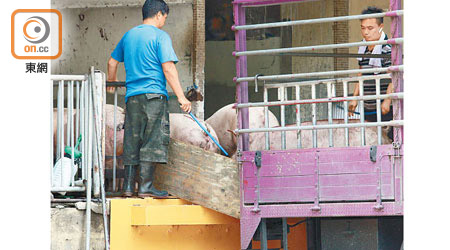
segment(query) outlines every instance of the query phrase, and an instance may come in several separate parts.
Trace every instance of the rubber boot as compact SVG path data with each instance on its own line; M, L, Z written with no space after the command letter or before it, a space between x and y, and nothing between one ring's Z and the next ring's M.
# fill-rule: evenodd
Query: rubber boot
M168 196L168 192L166 191L161 191L155 188L153 184L154 172L156 167L155 164L151 163L141 163L140 166L139 180L138 183L139 183L138 196L142 198L149 197L164 198Z
M125 165L124 168L124 179L122 191L122 196L125 197L132 197L134 194L135 196L135 183L136 183L135 179L136 175L137 165Z

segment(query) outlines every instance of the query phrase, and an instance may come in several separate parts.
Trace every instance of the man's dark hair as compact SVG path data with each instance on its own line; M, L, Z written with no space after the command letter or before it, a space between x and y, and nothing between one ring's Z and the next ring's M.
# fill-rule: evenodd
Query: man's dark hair
M383 13L383 10L379 8L371 6L370 5L367 9L363 10L361 14L365 15L366 14L372 14L379 13ZM376 18L377 20L378 25L382 24L383 22L383 17L378 17L380 18Z
M169 14L169 8L167 4L162 0L146 0L142 8L143 21L144 20L148 18L152 18L159 12L161 12L162 15L167 14Z

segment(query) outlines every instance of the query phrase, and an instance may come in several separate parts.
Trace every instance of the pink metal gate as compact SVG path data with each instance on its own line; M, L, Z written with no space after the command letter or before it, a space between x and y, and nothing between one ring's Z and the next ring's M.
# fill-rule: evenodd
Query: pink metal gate
M238 160L240 164L241 182L241 249L247 249L253 235L261 222L262 249L267 249L264 235L266 218L283 218L283 245L287 249L286 217L328 217L351 216L390 216L403 214L403 126L403 80L401 19L402 13L400 0L390 0L390 11L378 14L349 16L259 24L246 25L245 7L270 5L303 1L287 0L235 0L233 4L236 51L232 53L236 58L236 94L238 113L238 128L235 132L239 135L238 146ZM385 41L322 45L303 47L249 51L246 47L246 30L255 29L363 19L370 17L392 17L391 39ZM347 48L356 46L382 44L392 44L392 66L388 68L381 68L264 76L247 77L247 56L297 52L336 48ZM299 86L311 85L313 94L311 99L301 100L297 92L294 100L282 99L276 102L269 102L266 98L261 103L248 103L248 82L277 81L289 81L289 83L264 84L265 97L268 88L279 88L283 92L290 87L299 92ZM333 124L331 106L334 102L343 103L346 112L349 100L359 100L360 107L368 99L377 101L377 123L368 123L364 121L364 108L359 123L350 123L346 117L343 124ZM265 128L249 128L249 120L248 107L265 106L267 118L267 106L281 106L281 127L271 128L266 124ZM336 76L367 72L388 73L372 76L376 82L377 94L372 96L363 96L363 79L359 77L337 79ZM266 132L266 151L249 151L249 132ZM393 99L393 121L381 122L380 100L388 97ZM328 124L317 125L315 107L316 103L328 103ZM299 107L304 104L312 104L312 125L306 126L300 123ZM296 105L297 111L296 126L285 127L284 106ZM348 141L348 128L359 127L361 132L361 146L350 147ZM381 126L394 126L394 139L392 144L381 145ZM333 147L333 132L334 128L344 128L346 132L345 147ZM380 80L383 76L391 78L394 85L394 94L380 95ZM372 126L377 127L378 141L377 145L366 145L364 128ZM321 129L329 130L329 148L317 148L317 131ZM281 131L281 150L270 150L269 132ZM286 149L286 131L297 131L298 147L294 149ZM348 97L346 88L348 81L359 81L360 96ZM314 86L318 84L327 84L328 92L327 98L315 98ZM312 130L313 148L302 148L301 134ZM344 86L344 97L335 97L330 90L333 84L340 81ZM293 82L297 78L329 76L329 79L304 82Z

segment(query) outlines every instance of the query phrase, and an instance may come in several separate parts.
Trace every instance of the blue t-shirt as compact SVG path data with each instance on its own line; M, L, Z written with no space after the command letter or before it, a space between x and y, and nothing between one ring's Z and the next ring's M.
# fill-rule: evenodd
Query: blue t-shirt
M142 24L131 29L124 35L110 56L120 62L124 62L126 74L126 91L125 102L129 98L127 97L148 93L164 94L169 99L166 87L166 79L162 67L162 63L170 61L177 63L178 59L174 51L170 37L167 33L151 25Z

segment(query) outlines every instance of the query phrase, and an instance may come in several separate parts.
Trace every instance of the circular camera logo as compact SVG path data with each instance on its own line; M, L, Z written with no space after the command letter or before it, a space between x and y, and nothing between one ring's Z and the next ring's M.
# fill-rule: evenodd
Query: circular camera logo
M28 18L23 27L23 31L25 39L29 42L34 44L38 44L43 42L49 37L50 31L50 27L47 21L41 17L37 16L33 16L33 17Z

